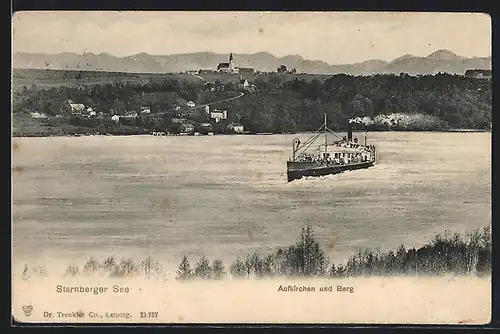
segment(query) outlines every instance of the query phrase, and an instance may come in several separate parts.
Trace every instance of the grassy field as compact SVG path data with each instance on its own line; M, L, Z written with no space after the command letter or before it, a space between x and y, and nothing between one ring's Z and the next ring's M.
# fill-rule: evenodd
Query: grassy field
M208 81L221 81L222 83L226 83L237 80L241 77L250 81L253 82L257 79L268 81L272 77L279 78L280 82L288 81L292 80L296 78L304 80L309 82L316 79L322 82L331 77L331 75L307 74L287 74L265 73L243 74L228 74L208 73L199 75Z
M25 69L14 69L12 75L12 85L13 89L18 90L24 86L36 84L37 87L44 88L56 87L64 85L69 86L91 85L98 84L109 84L117 82L126 82L143 84L153 80L159 80L172 78L194 82L199 82L203 80L195 75L180 73L135 73L115 72L93 71L55 70ZM330 77L330 75L303 74L286 74L280 75L268 73L258 73L254 74L247 74L241 75L241 77L251 81L261 78L268 81L271 76L277 77L282 81L287 81L296 78L302 79L308 81L316 80L323 81ZM239 74L205 73L200 75L205 81L219 81L223 83L234 82L241 79Z
M91 133L95 133L96 130L83 127L74 126L70 124L63 124L54 126L47 123L47 121L43 119L32 119L29 115L15 114L12 119L12 134L14 137L33 136L58 136L80 134Z
M69 86L92 85L97 84L111 84L117 82L146 83L151 79L176 78L181 80L200 81L200 79L188 74L172 74L150 73L132 73L110 72L93 71L51 70L25 69L14 69L12 75L12 85L15 90L23 87L23 86L35 84L41 88L45 88L56 87L64 85Z

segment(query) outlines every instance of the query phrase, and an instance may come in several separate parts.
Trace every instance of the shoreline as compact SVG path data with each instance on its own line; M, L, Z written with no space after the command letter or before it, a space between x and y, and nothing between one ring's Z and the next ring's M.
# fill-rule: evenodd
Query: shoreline
M196 135L192 134L174 134L154 135L153 132L138 134L119 134L101 133L91 134L85 133L63 134L32 133L12 133L10 137L15 138L45 137L81 137L104 136L122 137L141 136L170 137L196 137L219 136L259 136L276 135L313 134L313 131L307 132L274 133L253 133L231 134ZM432 130L404 130L406 129L396 130L378 130L356 131L360 133L367 132L367 133L380 132L407 132L446 133L491 133L492 129L454 129ZM338 132L342 134L342 131Z

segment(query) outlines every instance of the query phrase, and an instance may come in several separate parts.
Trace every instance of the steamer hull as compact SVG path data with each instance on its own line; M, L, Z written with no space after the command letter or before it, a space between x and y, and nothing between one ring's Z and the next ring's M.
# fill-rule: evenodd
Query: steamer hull
M374 166L375 161L369 161L357 163L337 165L325 165L318 162L301 162L287 161L287 176L288 182L310 176L314 177L321 176L337 174L347 171L352 170L365 169Z

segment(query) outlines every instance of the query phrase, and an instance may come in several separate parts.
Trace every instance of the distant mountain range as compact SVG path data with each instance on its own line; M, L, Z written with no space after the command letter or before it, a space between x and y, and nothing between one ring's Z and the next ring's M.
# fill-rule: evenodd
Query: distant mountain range
M233 54L235 67L250 67L260 71L275 71L280 65L284 65L289 69L295 68L298 73L304 72L314 74L334 74L343 73L353 75L365 75L391 73L398 74L402 72L412 75L444 72L452 74L464 74L467 69L491 69L491 57L480 57L468 58L457 55L447 50L439 50L425 57L419 57L408 54L389 62L381 60L372 59L361 63L338 65L332 65L320 60L307 60L298 55L292 55L281 57L277 57L267 52L261 52L253 54ZM118 57L105 53L98 54L88 53L81 55L73 53L47 54L15 52L13 59L13 67L21 69L48 69L148 73L172 73L198 69L211 69L215 70L220 62L227 62L228 55L209 52L167 55L151 55L144 53L123 57Z

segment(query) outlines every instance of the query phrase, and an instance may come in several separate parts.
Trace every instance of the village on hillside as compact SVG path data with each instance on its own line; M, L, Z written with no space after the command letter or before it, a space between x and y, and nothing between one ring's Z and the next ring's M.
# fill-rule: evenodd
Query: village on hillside
M81 125L97 122L104 124L122 126L132 126L145 125L145 123L153 124L151 134L156 135L203 135L226 134L246 134L245 127L231 116L231 111L224 107L224 103L257 91L258 87L245 78L245 74L253 74L257 72L252 68L238 67L234 64L233 54L231 52L227 62L218 64L213 70L204 70L186 71L186 73L197 77L202 83L202 90L205 96L214 96L208 101L199 101L180 99L161 110L150 105L143 105L136 109L116 109L104 111L97 111L98 107L89 106L83 101L76 101L68 99L54 116L40 111L33 111L29 113L33 120L50 120L54 123L61 123L70 118L70 124ZM219 80L205 80L201 75L208 73L221 75L228 74L236 75L237 79L224 83ZM286 67L282 66L277 69L277 73L286 73ZM160 128L163 123L168 125L164 128ZM295 73L295 71L288 71L288 73Z
M322 84L315 76L308 80L299 79L295 69L280 65L273 73L260 73L252 68L236 66L232 52L228 57L228 61L215 64L213 69L195 69L176 75L168 74L160 75L145 81L133 83L121 80L118 74L114 83L86 84L75 86L65 85L40 88L36 84L26 85L14 92L13 103L14 120L13 133L26 136L120 134L189 135L245 134L295 131L295 126L286 109L297 108L304 100L286 103L294 106L282 106L277 94L283 94L290 89L317 103L321 95L318 90ZM408 114L411 104L401 104L399 109L389 108L394 102L389 103L380 111L373 114L375 106L373 101L369 103L358 93L342 108L357 109L353 101L357 99L356 105L367 105L357 112L374 118L366 124L374 128L383 128L416 123L429 123L426 116L420 113ZM486 84L491 81L491 70L468 69L462 76L452 76L457 83L461 80L477 80ZM467 127L474 126L488 123L487 117L477 116L473 119L454 117L450 111L449 119L457 124L450 123L450 127ZM411 77L403 73L396 77L401 81L410 80L416 83L422 76ZM336 80L349 82L348 76L338 75L337 79L329 78L330 83ZM301 120L301 128L307 122L313 122L313 118ZM385 80L373 75L370 80L377 80L380 84ZM334 94L325 85L323 94ZM331 107L339 109L335 103ZM447 76L440 73L435 76ZM374 94L366 90L365 94ZM320 104L313 107L321 108Z

